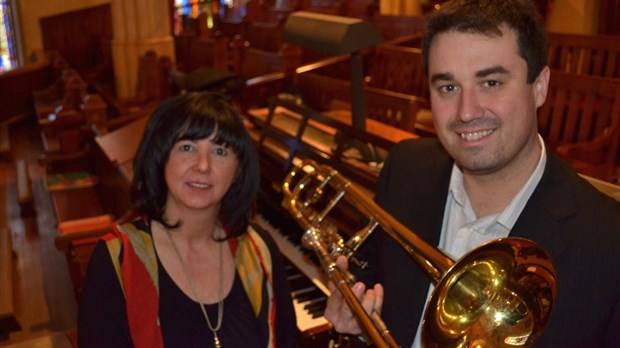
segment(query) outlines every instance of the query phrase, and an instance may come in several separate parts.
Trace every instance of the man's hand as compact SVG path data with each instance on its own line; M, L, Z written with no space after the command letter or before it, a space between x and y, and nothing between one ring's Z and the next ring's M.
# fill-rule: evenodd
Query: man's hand
M340 333L359 335L363 333L362 329L352 311L347 304L345 299L334 283L329 281L328 286L331 292L331 296L329 297L324 315L334 326L335 330ZM365 291L365 285L360 282L356 282L352 288L353 292L361 303L366 312L370 314L372 310L380 313L383 301L383 285L377 284L371 289ZM340 256L336 261L337 266L345 272L348 268L348 261L346 257Z

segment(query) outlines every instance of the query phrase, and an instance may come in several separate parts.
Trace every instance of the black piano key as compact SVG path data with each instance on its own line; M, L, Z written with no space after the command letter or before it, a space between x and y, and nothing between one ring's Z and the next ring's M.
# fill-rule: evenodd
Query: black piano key
M327 298L325 294L304 274L294 265L285 258L285 269L287 278L291 288L291 295L296 302L302 304L305 311L313 318L317 318L322 317L325 309ZM280 235L290 242L302 254L318 267L320 263L314 251L304 247L301 242L304 231L298 226L296 222L292 221L287 218L280 216L269 218L269 216L264 216L278 231Z
M326 298L321 301L319 301L305 305L304 308L306 310L314 317L323 316L326 304Z
M300 289L299 289L291 291L293 298L298 299L303 296L306 296L306 294L311 293L312 293L317 290L315 287L310 288Z
M307 291L297 294L294 298L301 302L311 301L316 300L316 299L321 297L325 297L322 291L315 287Z
M302 275L300 277L296 277L292 279L288 279L290 285L293 290L309 288L314 288L315 286L308 278Z

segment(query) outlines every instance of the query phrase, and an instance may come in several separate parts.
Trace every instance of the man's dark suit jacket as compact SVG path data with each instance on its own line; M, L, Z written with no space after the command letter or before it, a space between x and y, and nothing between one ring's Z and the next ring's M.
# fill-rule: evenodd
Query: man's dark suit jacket
M547 162L541 180L511 231L510 236L519 236L533 240L549 253L554 261L557 273L557 298L548 324L534 347L620 347L620 204L599 192L547 149ZM382 171L377 189L376 202L414 232L434 246L438 245L453 162L436 139L406 140L393 147ZM363 250L369 259L374 279L360 273L360 279L371 285L374 281L383 283L385 294L382 316L398 343L403 347L410 347L415 335L427 295L429 279L404 251L384 233L374 234Z

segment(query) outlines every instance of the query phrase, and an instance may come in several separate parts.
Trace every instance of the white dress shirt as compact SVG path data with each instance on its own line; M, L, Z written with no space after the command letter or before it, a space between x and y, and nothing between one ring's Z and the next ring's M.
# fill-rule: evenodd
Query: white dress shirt
M539 141L541 148L541 154L537 166L526 183L502 212L477 218L463 185L463 172L455 165L453 166L444 216L440 240L438 247L440 249L454 260L457 260L469 251L482 244L500 238L507 237L541 178L544 171L546 156L544 142L539 134ZM421 348L421 326L424 315L423 311L412 347L413 348ZM428 290L427 301L435 287L432 283Z

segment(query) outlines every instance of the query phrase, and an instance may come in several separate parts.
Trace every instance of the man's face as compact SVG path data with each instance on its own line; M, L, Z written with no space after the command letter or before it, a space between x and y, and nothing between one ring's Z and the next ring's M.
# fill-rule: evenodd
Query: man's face
M436 36L429 50L429 81L432 110L435 127L442 144L461 167L464 172L470 174L490 174L509 169L519 169L524 164L537 160L539 153L536 110L545 101L549 71L546 67L533 84L527 84L527 63L519 55L516 36L512 30L502 28L503 36L491 37L480 34L449 31Z

